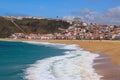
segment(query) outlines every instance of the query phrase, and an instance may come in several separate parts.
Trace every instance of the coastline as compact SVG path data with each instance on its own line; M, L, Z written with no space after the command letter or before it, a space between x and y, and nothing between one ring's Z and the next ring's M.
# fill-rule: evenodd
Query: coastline
M120 75L120 71L118 67L116 66L120 66L120 52L119 54L120 50L119 48L120 46L120 41L104 41L106 40L102 41L88 41L84 40L80 41L76 40L25 40L17 39L19 40L14 39L16 40L12 39L0 39L1 40L6 40L10 41L8 40L15 41L29 41L44 42L58 43L69 44L76 44L78 45L85 50L90 51L94 53L102 53L104 54L99 54L102 56L98 57L102 59L97 59L96 58L95 63L100 63L105 62L105 63L92 66L96 69L96 70L98 74L102 75L104 76L102 80L120 80L119 73ZM109 74L109 73L113 73L114 74ZM107 58L104 58L105 57ZM117 65L114 65L115 64Z

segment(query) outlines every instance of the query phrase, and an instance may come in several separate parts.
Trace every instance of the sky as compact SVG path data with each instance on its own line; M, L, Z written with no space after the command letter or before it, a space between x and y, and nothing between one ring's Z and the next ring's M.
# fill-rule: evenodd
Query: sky
M56 18L54 17L58 16L62 18L68 16L79 16L81 17L83 21L88 22L100 23L113 24L120 24L120 0L0 0L0 16L14 15L21 16L41 16L47 18Z

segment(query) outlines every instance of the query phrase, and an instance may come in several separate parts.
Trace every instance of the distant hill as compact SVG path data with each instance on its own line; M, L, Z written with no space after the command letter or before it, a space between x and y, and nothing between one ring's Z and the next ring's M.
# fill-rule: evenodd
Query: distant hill
M23 18L22 20L14 19L14 22L20 26L20 28L21 28L27 33L39 33L44 34L49 33L62 32L58 29L61 28L66 29L68 28L70 24L64 21L60 20L57 21L57 20L40 19L34 19L30 18L32 19L28 18ZM10 19L6 18L0 17L0 38L9 37L12 33L21 32L23 32L13 24Z

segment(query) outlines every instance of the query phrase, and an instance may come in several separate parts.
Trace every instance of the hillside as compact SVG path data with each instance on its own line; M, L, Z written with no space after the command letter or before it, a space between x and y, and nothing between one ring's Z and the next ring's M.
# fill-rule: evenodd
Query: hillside
M42 33L40 34L48 33L52 33L59 32L61 31L57 28L61 28L66 29L68 28L70 24L64 21L59 20L59 21L54 20L42 19L31 19L25 18L21 20L15 19L14 18L14 22L18 24L16 25L19 25L21 29L22 28L25 32L26 33ZM12 33L21 32L23 32L13 24L10 19L5 19L7 18L0 17L0 38L9 37Z

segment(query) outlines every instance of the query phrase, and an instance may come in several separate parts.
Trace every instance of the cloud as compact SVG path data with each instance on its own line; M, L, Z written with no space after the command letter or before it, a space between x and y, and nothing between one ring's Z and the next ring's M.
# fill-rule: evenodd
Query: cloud
M82 15L83 14L88 14L92 11L90 9L86 8L80 11Z
M82 16L83 21L91 23L92 22L93 23L106 24L111 24L120 25L120 6L118 7L112 8L105 10L107 11L101 12L96 12L91 10L87 8L86 8L82 10L81 10L79 14L81 14L78 16ZM76 12L77 14L79 13L77 12Z
M74 18L74 16L64 16L63 19L66 20L73 20Z
M83 20L89 22L97 23L104 24L113 24L120 25L120 7L115 7L117 8L111 8L103 12L97 13L98 12L94 12L90 10L89 9L89 13L83 15Z

